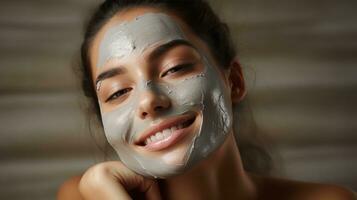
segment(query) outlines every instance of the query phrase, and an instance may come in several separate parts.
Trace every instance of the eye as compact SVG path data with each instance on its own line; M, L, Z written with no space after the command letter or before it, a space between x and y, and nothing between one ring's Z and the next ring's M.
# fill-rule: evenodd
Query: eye
M164 72L161 76L162 77L175 73L177 73L185 71L192 67L193 67L194 64L192 63L185 63L187 64L183 64L177 65Z
M120 90L112 94L105 102L109 102L114 100L124 95L132 90L132 88L126 88L121 90Z

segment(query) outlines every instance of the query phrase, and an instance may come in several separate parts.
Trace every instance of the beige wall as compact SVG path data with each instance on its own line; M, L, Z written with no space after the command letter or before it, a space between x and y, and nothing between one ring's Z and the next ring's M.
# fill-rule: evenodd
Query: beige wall
M277 175L302 180L343 184L357 191L357 122L357 31L356 14L357 2L353 0L332 1L328 0L267 0L263 1L253 0L222 0L213 2L215 8L231 26L240 48L240 55L247 77L252 107L259 129L271 138L273 147L276 151ZM83 20L92 6L99 1L86 1L77 0L57 1L26 0L28 1L0 1L0 184L0 199L53 199L57 187L67 177L79 173L96 161L93 151L93 143L86 129L84 115L80 107L83 105L71 66L80 44Z

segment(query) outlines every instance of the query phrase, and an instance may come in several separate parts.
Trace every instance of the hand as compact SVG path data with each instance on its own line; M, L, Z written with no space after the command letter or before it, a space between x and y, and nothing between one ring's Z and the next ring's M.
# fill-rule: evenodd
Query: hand
M155 180L149 179L137 174L126 167L125 165L118 161L110 161L108 162L100 163L88 169L82 177L79 185L79 189L81 194L85 200L96 200L100 199L107 200L128 200L133 198L129 194L130 191L135 191L134 195L141 194L145 199L150 200L160 200L161 198L159 188L157 183Z

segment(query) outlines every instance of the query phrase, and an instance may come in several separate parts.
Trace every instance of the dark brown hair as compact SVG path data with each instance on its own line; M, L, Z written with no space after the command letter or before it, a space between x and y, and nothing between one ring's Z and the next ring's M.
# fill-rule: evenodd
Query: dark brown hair
M81 57L82 69L84 73L82 79L82 87L85 95L93 100L94 104L94 108L99 119L101 119L95 91L92 83L93 83L90 67L89 56L89 49L92 41L98 32L110 18L111 18L117 13L125 9L140 6L151 6L169 10L177 15L192 29L194 33L207 43L213 55L220 65L228 67L230 63L236 55L236 51L231 38L228 27L225 23L222 23L212 10L208 3L202 0L107 0L101 4L92 17L87 25L81 49Z
M226 23L222 22L206 1L202 0L107 0L99 6L90 19L86 27L84 38L81 48L81 60L82 86L85 96L90 97L90 109L94 110L98 119L101 123L101 117L96 92L93 83L89 58L89 49L94 38L99 31L114 15L123 10L141 6L147 6L164 9L173 13L182 19L194 33L204 41L208 46L213 56L221 67L225 68L229 67L231 63L236 56L237 52L228 27ZM259 152L259 154L264 154L264 151L259 145L251 145L254 143L245 143L240 150L242 155L248 154L243 149L247 144L249 148ZM252 172L255 165L251 158L248 158L248 162L252 167L245 165L246 169L252 168ZM269 161L270 159L269 154L264 155L264 160ZM261 169L262 162L258 160ZM242 156L243 164L246 159ZM263 167L265 171L270 167ZM248 155L252 157L256 155Z

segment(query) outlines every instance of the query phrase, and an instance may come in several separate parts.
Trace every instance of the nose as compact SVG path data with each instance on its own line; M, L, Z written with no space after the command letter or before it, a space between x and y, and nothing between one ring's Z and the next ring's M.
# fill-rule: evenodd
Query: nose
M147 89L140 97L138 110L138 114L141 119L153 118L163 111L170 107L170 102L169 98L165 95L157 93L150 89Z

